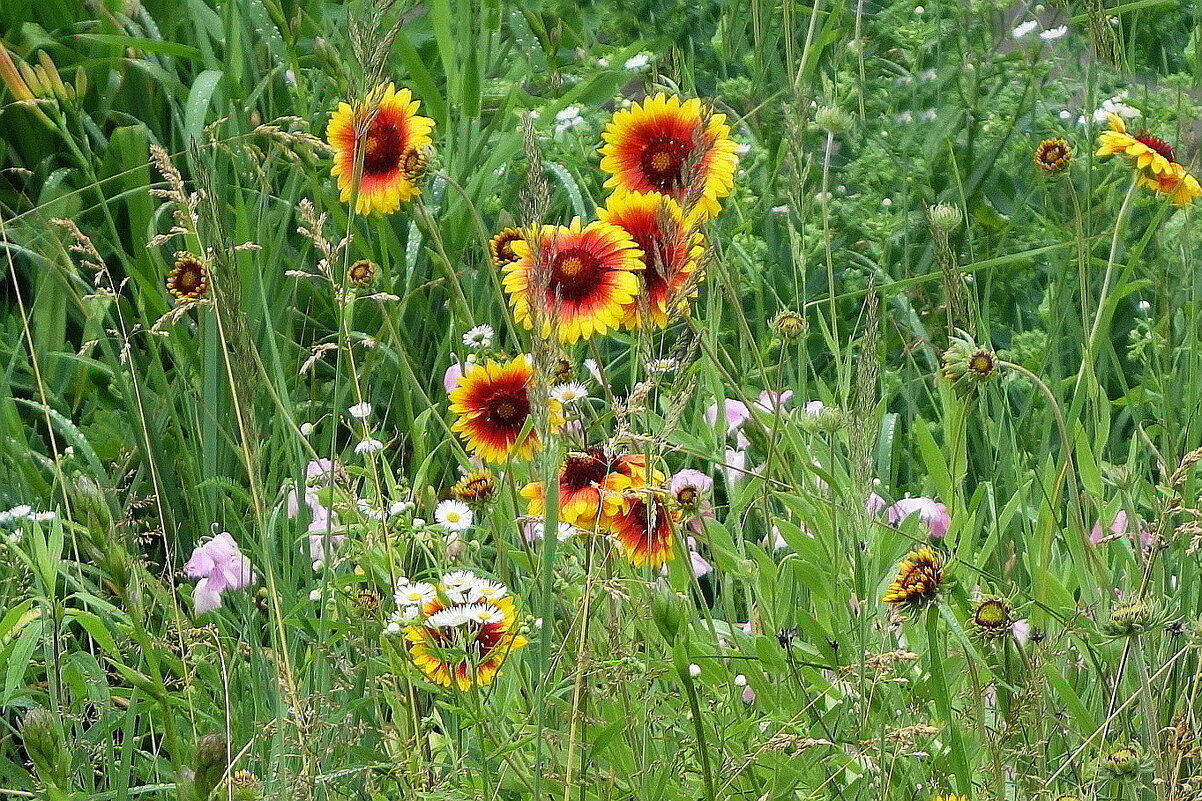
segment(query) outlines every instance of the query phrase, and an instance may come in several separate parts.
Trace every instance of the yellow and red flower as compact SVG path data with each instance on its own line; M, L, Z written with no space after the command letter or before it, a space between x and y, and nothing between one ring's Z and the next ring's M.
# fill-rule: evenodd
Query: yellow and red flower
M666 503L662 492L651 487L633 488L624 493L622 509L611 518L610 525L612 536L622 552L636 567L647 565L656 569L673 558L676 516Z
M1127 132L1125 124L1121 117L1115 114L1108 114L1109 130L1099 133L1099 147L1095 154L1099 157L1114 155L1126 156L1131 167L1138 171L1140 184L1169 197L1176 206L1183 207L1202 194L1202 188L1197 179L1175 160L1175 155L1170 145L1159 137L1149 134L1132 135Z
M644 486L647 482L647 470L645 456L637 454L610 456L600 447L591 447L582 451L570 453L564 459L559 475L559 519L579 529L587 531L608 530L612 520L621 510L624 504L623 493L632 487ZM526 484L520 495L528 500L527 515L540 518L546 511L546 495L543 481Z
M489 243L489 250L494 266L499 270L507 265L518 261L520 257L514 252L513 243L523 239L523 233L518 229L511 227L506 227L493 236Z
M737 159L736 148L723 114L713 113L696 98L681 102L680 98L660 93L615 114L602 136L606 144L601 148L601 169L610 176L605 185L621 192L659 192L670 196L683 206L695 198L699 210L706 215L716 215L720 209L719 200L732 192Z
M458 417L451 429L459 434L471 451L487 461L501 462L513 455L527 459L538 445L538 434L532 430L523 436L523 430L531 416L532 404L530 393L533 369L529 356L521 355L504 364L490 360L483 364L472 364L449 395L450 410ZM549 398L551 428L557 431L563 422L559 403Z
M461 587L439 583L436 596L421 606L418 620L404 629L409 654L414 663L431 682L447 688L454 687L462 691L490 684L509 655L528 644L527 638L518 633L515 603L502 585L465 573L470 583ZM477 585L492 587L494 596L498 591L502 597L489 597L479 592Z
M354 208L358 214L391 213L420 193L414 181L418 174L415 165L426 163L434 124L431 119L418 115L419 104L407 89L396 90L391 82L371 92L364 100L355 104L341 103L332 116L327 131L327 140L336 152L331 173L338 181L341 202L350 202L355 192L357 164L361 158L361 168Z
M902 607L912 608L921 606L935 599L939 591L944 569L942 561L939 556L932 548L924 546L908 554L899 565L897 574L882 599L886 603Z
M611 196L605 208L598 211L600 221L613 224L627 231L643 253L644 270L641 275L651 325L664 327L672 315L687 308L687 298L697 295L694 277L703 256L702 235L697 229L698 215L685 216L679 204L669 196L657 192L647 193L623 193ZM643 301L637 298L624 309L624 323L631 327L646 324L639 312Z
M543 337L555 331L562 342L589 338L595 333L603 334L619 325L628 306L640 290L634 271L644 268L640 260L642 253L626 231L614 225L597 221L582 227L580 219L575 217L570 226L543 226L536 248L524 239L512 240L511 247L520 259L504 265L503 286L510 295L516 321L532 329L536 316L543 321ZM545 287L537 285L546 280Z
M166 287L170 294L180 300L198 300L206 291L209 284L209 270L205 261L190 254L183 254L175 262L173 268L168 274L166 282Z

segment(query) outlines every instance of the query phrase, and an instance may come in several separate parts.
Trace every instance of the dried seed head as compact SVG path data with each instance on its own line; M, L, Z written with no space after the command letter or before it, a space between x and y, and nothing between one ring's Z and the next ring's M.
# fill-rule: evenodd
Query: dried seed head
M771 321L771 329L784 340L794 340L804 335L808 328L808 324L804 317L795 311L783 310Z
M365 259L361 259L352 264L347 273L347 280L349 284L358 287L366 287L371 285L377 279L379 272L379 267L372 261Z

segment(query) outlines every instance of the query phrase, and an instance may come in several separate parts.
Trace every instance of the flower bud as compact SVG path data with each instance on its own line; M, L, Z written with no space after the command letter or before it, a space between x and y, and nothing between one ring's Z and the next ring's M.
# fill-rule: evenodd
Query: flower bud
M25 714L19 727L22 741L30 760L39 779L48 785L58 788L64 788L67 783L70 761L70 757L62 730L60 720L44 708L34 707Z
M194 773L192 781L197 801L207 801L213 790L221 780L228 766L228 747L225 738L220 735L204 735L197 744Z
M680 596L662 581L657 583L652 597L651 606L652 618L657 628L666 642L675 643L685 622L685 611Z
M941 202L928 209L928 218L932 227L938 232L949 233L957 229L963 221L963 214L957 206Z
M851 128L852 118L847 112L835 106L823 106L816 111L814 119L818 126L832 135L839 135L845 133Z
M784 340L793 340L805 335L809 324L802 315L792 310L783 310L771 321L772 330Z

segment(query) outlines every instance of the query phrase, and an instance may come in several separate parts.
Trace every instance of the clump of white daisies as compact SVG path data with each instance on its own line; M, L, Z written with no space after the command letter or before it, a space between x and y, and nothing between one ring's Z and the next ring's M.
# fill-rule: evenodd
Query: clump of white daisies
M500 582L478 576L470 570L457 570L442 575L437 583L413 581L406 577L399 578L394 595L396 610L390 617L385 630L391 634L399 634L405 626L421 621L421 625L435 629L459 628L472 622L479 625L504 622L506 618L505 604L496 604L509 595L508 588Z

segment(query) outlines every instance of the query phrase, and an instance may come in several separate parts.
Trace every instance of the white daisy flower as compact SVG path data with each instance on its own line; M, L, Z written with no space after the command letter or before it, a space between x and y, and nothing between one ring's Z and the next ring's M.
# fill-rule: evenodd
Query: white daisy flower
M32 511L32 507L26 504L22 504L11 508L6 513L12 518L28 518Z
M560 122L566 121L580 116L580 107L574 105L570 105L556 113L556 120Z
M481 601L493 601L507 596L507 588L501 583L485 579L479 579L472 588L469 594L470 599L473 603Z
M659 358L648 361L645 366L647 372L655 374L665 374L675 371L678 367L678 361L673 358Z
M371 416L373 409L371 404L367 402L361 402L349 407L348 412L352 418L363 419Z
M584 385L579 382L567 382L559 384L552 388L550 394L552 398L563 404L570 404L588 398L588 393Z
M414 606L423 604L435 598L437 594L435 587L427 582L404 583L396 588L394 599L398 606Z
M48 522L55 520L57 516L56 512L52 511L45 511L41 512L37 512L30 515L30 520L41 523Z
M357 502L357 507L360 513L373 520L382 521L386 519L387 515L385 511L381 509L373 508L366 499L359 499Z
M1056 28L1043 31L1039 35L1040 40L1050 41L1059 39L1066 35L1068 30L1067 26L1063 25Z
M651 59L649 55L645 53L639 53L627 60L624 64L624 68L628 70L640 70L649 65Z
M369 439L359 442L355 447L356 454L373 453L378 452L384 449L385 445L382 441L375 439Z
M479 579L472 571L466 570L459 570L446 573L441 578L442 585L449 591L460 591L473 587Z
M413 509L415 505L410 501L394 501L388 508L389 515L394 516L400 515Z
M407 605L401 607L390 616L390 624L404 625L414 621L419 617L421 613L420 607L416 605Z
M441 610L433 614L426 620L425 625L434 628L454 628L462 625L467 622L467 618L461 607L456 607Z
M481 324L472 328L464 334L462 340L465 346L471 349L476 350L492 346L495 331L489 324Z
M504 622L505 618L504 612L497 607L490 604L472 604L464 609L468 620L486 625Z
M447 530L459 532L465 531L471 526L473 519L473 513L469 506L461 501L448 499L439 503L435 509L435 518L438 524Z
M1012 30L1012 35L1014 39L1018 40L1022 39L1033 31L1038 27L1038 22L1034 20L1030 20L1020 24Z

